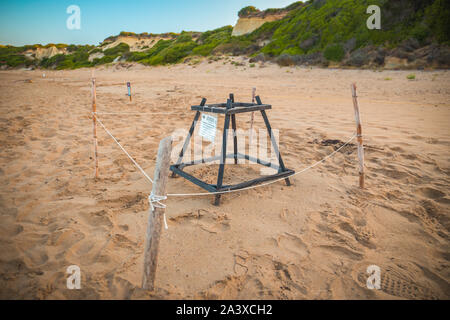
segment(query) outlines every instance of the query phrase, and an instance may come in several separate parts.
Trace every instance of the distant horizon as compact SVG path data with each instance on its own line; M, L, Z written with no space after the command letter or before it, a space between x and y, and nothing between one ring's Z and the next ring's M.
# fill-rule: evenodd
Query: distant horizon
M241 8L251 5L263 10L270 8L284 8L296 0L231 0L224 2L220 1L194 0L188 2L179 0L169 0L162 3L158 1L152 1L132 0L125 3L110 3L105 0L92 1L82 0L59 1L45 0L41 1L33 0L19 0L12 2L0 2L0 45L19 46L41 44L41 45L54 44L97 45L110 36L115 36L124 31L138 34L146 32L156 34L187 31L203 32L216 29L228 25L235 25L238 19L237 13ZM77 5L80 9L81 30L69 30L66 25L66 21L71 15L66 12L70 5Z

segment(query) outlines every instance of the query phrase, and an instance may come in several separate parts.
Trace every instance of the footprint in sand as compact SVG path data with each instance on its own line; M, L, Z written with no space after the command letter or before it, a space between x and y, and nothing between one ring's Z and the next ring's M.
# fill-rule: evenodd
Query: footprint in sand
M226 214L221 214L202 209L199 209L196 213L192 212L189 212L169 219L170 221L178 224L182 224L187 223L197 225L203 230L212 233L216 233L225 231L230 229L230 220Z
M24 229L22 225L18 224L9 225L6 229L6 221L3 221L2 225L0 225L0 233L2 238L8 239L17 235L21 233Z
M433 200L445 197L446 194L440 190L429 187L418 188L418 194L422 196Z
M63 229L52 233L50 237L50 245L56 246L61 249L65 251L65 250L74 245L85 238L85 235L81 232L71 229Z
M112 228L113 224L107 211L106 210L102 210L97 212L81 213L82 220L84 220L84 222L90 226L98 227L102 227L108 230Z
M299 236L288 233L284 233L275 239L276 245L282 249L286 250L294 254L295 260L299 259L303 259L309 255L309 251L307 246L302 240Z
M374 235L371 231L364 227L355 227L351 224L347 222L342 222L339 226L340 229L349 233L353 235L356 241L357 241L364 246L371 249L375 249L377 247L371 241L371 237L372 239Z
M432 274L433 276L428 275L416 265L411 263L404 263L395 265L394 264L378 265L381 270L381 291L392 296L409 299L428 300L433 300L443 298L448 292L449 286L447 282L434 274ZM369 275L366 270L369 265L375 264L377 263L360 263L353 268L352 275L353 279L363 288L367 288L367 280ZM431 281L438 287L448 291L439 292L439 288L429 288L417 282L416 279L428 279L425 283ZM439 280L437 283L436 280L436 276Z

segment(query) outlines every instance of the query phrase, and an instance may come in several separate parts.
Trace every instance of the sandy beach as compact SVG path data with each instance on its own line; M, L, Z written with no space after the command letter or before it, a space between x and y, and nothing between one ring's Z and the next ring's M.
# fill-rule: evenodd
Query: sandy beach
M221 206L213 206L213 196L168 198L165 202L169 230L162 231L155 293L141 290L145 233L149 208L147 199L152 187L102 128L98 127L100 179L94 180L90 69L67 71L0 71L0 299L450 299L450 293L450 129L450 71L382 71L329 69L298 67L281 68L273 64L251 67L205 61L195 66L180 64L167 67L113 66L96 68L98 112L129 112L143 115L101 115L100 119L149 175L153 175L159 141L178 129L188 129L195 114L189 108L205 97L211 103L225 102L229 93L233 93L238 101L251 101L251 89L255 86L263 102L273 105L268 113L272 126L279 131L280 149L287 167L299 171L322 159L355 134L355 124L350 84L356 81L361 112L366 165L366 189L358 188L358 162L355 141L322 164L292 178L292 187L279 182L251 190L223 195ZM170 178L168 188L169 193L205 192L183 178ZM78 264L82 273L81 290L69 290L66 286L66 267ZM377 264L381 270L381 290L368 290L366 267ZM257 169L228 165L225 177L245 178ZM198 166L192 170L205 179L216 174L211 166ZM239 128L248 128L250 120L247 114L237 118ZM132 83L133 101L126 96L127 81ZM261 117L256 117L255 127L264 128ZM413 72L416 80L406 79ZM330 144L325 140L340 140Z

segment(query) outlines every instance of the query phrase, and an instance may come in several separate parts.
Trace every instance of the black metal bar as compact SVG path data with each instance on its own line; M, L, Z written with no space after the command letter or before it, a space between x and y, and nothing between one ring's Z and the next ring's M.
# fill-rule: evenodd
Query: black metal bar
M227 144L228 128L229 130L230 115L226 114L225 116L224 127L223 135L222 150L222 155L219 170L217 182L217 188L218 190L222 187L224 171L226 159ZM215 200L215 205L219 205L221 196L220 195L216 195ZM227 104L227 109L228 109L232 108L232 103L231 99L228 99Z
M258 106L242 107L236 107L230 110L228 110L224 113L231 114L235 114L239 113L252 112L262 110L268 110L272 108L271 105L262 105Z
M262 183L263 182L274 180L285 177L289 176L295 173L295 171L288 169L289 170L272 175L262 177L247 181L237 184L226 187L218 188L217 189L218 192L223 191L233 190L237 190L245 188Z
M233 107L235 108L228 109L221 107L214 107L214 105L202 106L191 106L191 110L196 111L213 113L222 114L234 114L248 112L252 112L262 110L267 110L272 108L271 105L263 105L241 106L236 106L236 102Z
M278 145L277 145L275 137L273 135L271 126L267 116L265 110L261 110L260 112L261 112L263 118L268 131L269 136L271 140L274 150L277 155L279 162L280 167L279 172L282 171L286 171L283 160L282 159L281 153L279 152ZM256 100L258 104L262 104L261 100L259 96L256 96ZM286 181L286 185L289 186L291 185L290 181L287 177L285 180Z
M236 117L233 113L231 116L232 124L233 135L234 147L234 163L237 164L238 164L238 160L237 156L238 150L238 145L236 129Z
M275 170L279 171L280 167L276 164L259 159L245 154L239 153L237 153L238 160L239 159L243 159L268 167L272 168ZM192 161L190 162L184 162L176 165L178 168L183 169L183 168L195 165L200 164L211 162L222 159L222 155L218 155L220 156L215 156ZM234 153L226 154L226 158L234 158Z
M179 157L176 163L176 164L180 164L182 161L184 155L189 144L190 140L192 136L196 125L200 116L200 112L198 110L195 115L194 119L192 123L189 131L188 136L187 136L182 149L180 152ZM201 104L199 104L203 106L205 105L207 100L206 98L202 98ZM172 176L173 177L177 176L176 175L173 171Z
M265 161L258 158L253 157L249 155L238 153L238 158L243 158L247 160L255 163L260 164L264 166L272 168L278 171L279 171L280 167L277 165L270 162Z
M191 106L191 110L196 111L205 112L221 114L225 114L226 113L226 109L222 108L213 108L208 106L204 107L198 106Z
M236 124L236 118L234 114L232 116L231 114L232 127L233 133L234 151L234 163L237 164L238 162L237 154L238 150L237 151L238 146L237 143ZM230 93L230 99L232 103L232 108L234 108L234 102L235 102L233 93Z
M190 162L188 162L177 164L179 168L182 168L195 165L200 164L211 162L218 160L220 160L222 156L220 154L219 156L215 156L206 158L204 158L197 160L193 160ZM233 157L233 154L229 154L231 155L227 155L227 157Z
M191 182L210 192L216 192L217 188L212 185L208 184L201 180L187 173L180 169L175 165L171 165L173 166L170 166L170 170L174 173L179 175Z

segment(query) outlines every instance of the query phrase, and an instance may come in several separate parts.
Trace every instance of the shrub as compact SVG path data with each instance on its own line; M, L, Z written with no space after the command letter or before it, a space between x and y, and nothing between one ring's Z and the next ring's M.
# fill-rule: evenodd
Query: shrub
M260 12L260 10L253 6L248 6L243 8L238 12L238 16L241 18L247 17L248 16L252 13L256 13Z
M295 65L299 63L301 59L299 55L295 55L283 54L278 57L275 60L278 65L283 66L291 66Z
M337 44L335 45L331 45L327 47L324 51L324 56L327 60L331 61L340 62L343 58L345 54L345 52L342 46L343 45Z
M93 60L92 64L95 65L99 65L113 62L115 58L111 56L105 56L101 58L97 58Z
M0 57L0 61L4 61L9 67L17 67L26 64L27 60L23 55L9 55L11 56L4 57Z
M128 44L124 43L120 43L120 44L112 48L108 49L103 52L105 55L106 56L116 56L121 55L129 51L130 49Z
M192 41L188 41L190 42L177 43L171 46L170 46L159 53L159 54L162 58L161 62L164 63L174 63L178 62L183 58L189 55L192 51L192 50L196 45L196 43Z
M415 74L409 74L408 76L407 74L407 79L410 80L415 80L416 78Z

